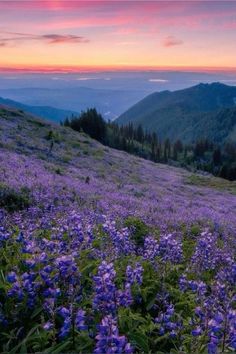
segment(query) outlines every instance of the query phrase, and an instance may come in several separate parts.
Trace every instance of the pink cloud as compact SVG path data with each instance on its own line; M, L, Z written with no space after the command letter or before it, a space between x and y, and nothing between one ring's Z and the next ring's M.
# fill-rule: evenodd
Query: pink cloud
M184 42L181 40L173 36L170 36L166 37L163 41L163 46L166 47L170 47L178 45L182 45Z
M10 43L22 42L29 41L43 41L49 44L53 44L72 43L86 43L90 41L87 38L80 36L68 34L64 35L56 34L49 34L39 35L20 33L15 33L7 32L5 33L12 36L7 36L3 38L0 37L0 46L6 46Z
M71 35L66 35L50 34L46 34L48 35L44 35L38 36L39 41L40 39L48 41L49 44L69 43L88 43L89 41L89 40L81 36Z
M152 26L162 27L173 26L194 29L202 29L210 27L225 26L230 22L230 18L236 11L236 3L220 2L212 4L208 1L104 1L85 1L55 0L37 1L0 1L0 10L6 11L8 9L10 14L17 16L24 11L30 10L29 19L25 19L26 23L31 21L31 14L33 14L33 24L46 28L48 30L66 29L67 28L120 26L127 24L134 26L134 30L138 30L138 27L147 26L147 31ZM51 16L50 21L47 17L43 18L41 12ZM17 20L19 24L19 18Z
M84 28L101 27L105 27L122 26L128 24L133 19L127 16L113 17L104 17L100 18L96 16L92 16L90 15L85 18L74 18L66 20L66 19L51 21L45 24L40 25L37 27L42 29L46 27L48 31L49 30L69 29L74 28Z

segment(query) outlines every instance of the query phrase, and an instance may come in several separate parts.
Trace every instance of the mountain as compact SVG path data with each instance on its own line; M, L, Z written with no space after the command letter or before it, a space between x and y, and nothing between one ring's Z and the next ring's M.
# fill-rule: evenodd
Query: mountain
M103 115L106 120L113 120L126 110L131 106L147 95L147 91L143 90L107 89L97 89L85 87L62 87L58 84L58 88L36 88L34 87L30 88L0 89L0 96L6 97L24 104L34 106L47 106L54 107L61 110L66 110L80 112L90 107L94 107Z
M58 122L63 121L66 117L70 117L73 114L77 114L79 113L68 110L58 109L53 107L47 106L32 106L20 103L21 102L14 101L10 99L0 97L0 104L8 106L25 111L25 112L32 113L32 114L47 120Z
M155 131L162 138L169 138L173 140L181 139L185 142L191 142L201 137L208 137L215 141L220 142L235 137L236 126L236 86L230 86L219 83L214 83L210 84L200 84L187 89L170 92L166 91L154 93L148 96L125 112L116 120L118 124L123 125L131 122L136 125L140 124L145 128L151 131Z

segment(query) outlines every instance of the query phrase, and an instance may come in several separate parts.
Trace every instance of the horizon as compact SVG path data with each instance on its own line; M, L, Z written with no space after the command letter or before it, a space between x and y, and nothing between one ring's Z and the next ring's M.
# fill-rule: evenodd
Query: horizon
M31 66L26 67L24 66L16 66L14 67L0 67L0 73L4 73L37 74L71 74L94 73L126 73L124 72L131 73L166 72L203 73L236 73L236 67L212 67L198 66L192 67L178 66L148 67L85 67L57 66L53 67Z

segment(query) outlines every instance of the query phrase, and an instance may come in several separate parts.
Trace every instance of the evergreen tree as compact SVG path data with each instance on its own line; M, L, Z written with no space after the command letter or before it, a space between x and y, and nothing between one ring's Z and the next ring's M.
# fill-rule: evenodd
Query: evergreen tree
M215 166L219 166L221 163L222 158L221 155L221 150L222 149L218 148L214 150L213 155L213 163Z

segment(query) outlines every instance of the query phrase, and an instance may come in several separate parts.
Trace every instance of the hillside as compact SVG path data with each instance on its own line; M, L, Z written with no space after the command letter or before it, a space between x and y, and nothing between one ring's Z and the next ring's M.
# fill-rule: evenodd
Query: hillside
M41 118L59 123L61 121L65 120L65 118L69 117L73 114L78 115L78 112L60 109L48 106L34 106L26 105L16 101L14 101L10 99L0 97L0 104L3 105L12 107L35 115Z
M235 276L236 184L218 178L193 174L181 169L154 163L104 146L85 135L40 119L16 109L0 105L0 309L0 352L5 353L118 353L159 353L182 352L188 354L204 352L212 338L212 331L204 333L206 324L215 330L216 325L220 338L216 345L221 351L222 343L228 352L236 347L232 337L235 321ZM221 319L227 317L227 324Z
M117 119L117 123L122 124L126 124L132 122L136 125L141 124L145 128L151 131L155 131L162 138L169 138L173 140L181 139L185 142L192 142L199 138L210 138L215 141L220 143L235 138L236 110L235 106L236 96L236 87L217 83L211 84L200 84L190 88L173 92L167 91L151 94L124 113Z
M209 215L212 215L212 198L208 200L209 190L194 188L185 182L192 176L189 172L160 164L156 164L104 146L86 136L77 133L68 128L53 125L17 110L1 106L0 110L1 128L1 146L3 161L0 168L12 171L3 164L9 164L17 158L22 161L31 160L40 167L39 171L40 175L44 173L51 178L58 181L59 185L66 183L70 177L72 186L77 185L82 194L89 195L89 199L94 198L93 202L98 208L106 206L104 212L111 213L125 206L127 214L138 213L147 219L152 216L146 210L156 208L158 204L157 212L162 216L168 214L168 219L183 218L189 221L208 216L205 208L209 207ZM214 201L215 218L218 222L221 217L221 193L213 190L215 200ZM9 182L19 174L27 176L30 171L21 169L19 161L17 167L11 166L14 171L13 177L8 176L4 179ZM49 154L50 146L50 141L47 134L53 130L54 140L53 152ZM174 207L169 216L169 208L165 204L167 200L172 200ZM88 187L84 182L89 175L91 182ZM225 195L234 204L235 200L231 195ZM104 205L102 195L107 195L108 199ZM227 206L231 211L232 205L230 201ZM201 216L201 208L205 210ZM195 202L199 207L195 209ZM57 169L59 174L54 175ZM25 177L21 181L24 184ZM222 184L227 183L222 180ZM8 158L12 155L12 159Z

